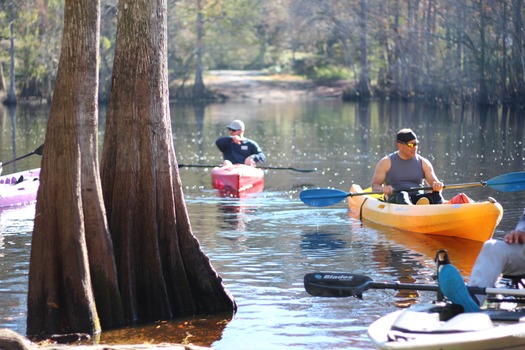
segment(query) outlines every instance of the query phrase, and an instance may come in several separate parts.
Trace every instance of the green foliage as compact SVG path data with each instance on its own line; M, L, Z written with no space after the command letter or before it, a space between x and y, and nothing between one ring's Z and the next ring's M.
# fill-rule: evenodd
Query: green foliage
M47 80L54 80L60 52L60 46L63 12L63 5L61 0L36 1L20 0L12 7L7 5L0 9L0 17L1 29L0 34L4 39L0 56L1 61L6 65L10 60L10 36L9 23L12 22L15 42L15 60L16 90L23 96L41 96L49 94ZM10 69L4 69L4 73L9 77Z
M309 78L316 80L328 81L333 80L344 80L352 78L352 73L350 69L345 67L337 66L333 66L318 67L314 67L312 76Z
M112 43L110 39L106 36L101 36L100 43L101 49L105 51L105 50L109 50L112 46Z
M354 74L350 68L335 63L331 60L317 56L302 53L297 55L294 63L293 70L295 74L304 76L310 79L322 81L347 80L353 78Z

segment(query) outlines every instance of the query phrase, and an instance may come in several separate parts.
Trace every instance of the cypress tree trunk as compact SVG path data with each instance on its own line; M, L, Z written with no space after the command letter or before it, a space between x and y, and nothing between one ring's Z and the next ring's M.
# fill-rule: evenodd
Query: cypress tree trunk
M84 224L85 214L98 205L99 211L102 203L101 197L91 196L83 202L83 192L96 189L82 187L93 180L93 170L86 170L89 164L97 166L93 151L97 144L91 145L96 139L93 129L98 118L96 99L98 75L99 2L90 0L67 0L65 5L63 42L53 102L51 108L42 163L40 186L38 193L30 262L27 331L28 336L36 337L75 332L94 334L101 330L92 289L89 267L86 234L90 226ZM89 147L84 158L80 148Z
M193 236L185 204L173 145L168 94L166 0L137 0L132 2L120 1L113 78L107 115L102 164L102 185L108 220L114 246L125 316L128 322L144 322L188 315L235 310L236 304L201 249L198 240Z

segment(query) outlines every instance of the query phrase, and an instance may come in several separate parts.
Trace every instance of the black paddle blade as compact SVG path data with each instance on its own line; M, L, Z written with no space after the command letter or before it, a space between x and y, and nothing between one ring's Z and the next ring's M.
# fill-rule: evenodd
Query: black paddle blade
M9 161L5 162L2 163L2 166L6 166L7 165L15 162L28 157L34 154L40 155L41 157L43 150L43 145L41 145L35 150L27 154Z
M44 146L43 144L37 148L33 153L34 154L36 154L42 156L43 152L43 148Z
M311 295L325 297L346 297L353 296L362 299L362 293L368 289L373 281L369 276L344 273L327 273L317 272L315 273L309 273L304 276L304 286L306 291Z

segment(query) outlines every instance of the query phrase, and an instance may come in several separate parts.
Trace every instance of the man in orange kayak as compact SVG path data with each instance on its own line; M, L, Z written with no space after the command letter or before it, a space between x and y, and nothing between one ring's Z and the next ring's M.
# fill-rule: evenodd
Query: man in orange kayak
M245 125L241 120L233 120L227 127L230 134L229 136L221 137L216 140L216 145L223 154L224 159L223 166L234 164L244 164L252 166L256 166L257 163L263 163L265 160L265 156L262 150L256 142L248 138L244 137Z
M437 177L430 161L418 154L418 150L419 142L415 133L410 129L406 128L399 131L396 136L397 151L381 159L376 166L372 181L372 190L376 192L383 192L390 203L405 204L441 204L444 200L441 194L443 188L443 184ZM421 193L417 191L407 191L412 188L421 187L424 181L433 188L431 193Z

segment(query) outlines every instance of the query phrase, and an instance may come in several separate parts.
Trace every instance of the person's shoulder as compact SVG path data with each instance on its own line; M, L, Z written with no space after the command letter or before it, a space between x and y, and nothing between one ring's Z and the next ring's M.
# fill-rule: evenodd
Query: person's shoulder
M395 152L393 152L385 156L381 159L381 161L385 160L386 161L390 161L395 158L400 158L400 157L397 151Z
M381 166L385 165L389 165L391 162L391 158L392 154L388 155L387 155L380 159L377 164Z
M416 159L417 159L425 163L430 164L432 163L425 157L419 154L416 154Z
M218 138L217 138L215 142L216 145L226 145L231 142L232 142L232 138L229 136L223 136Z
M243 142L248 143L254 144L257 145L257 142L250 138L244 137Z

